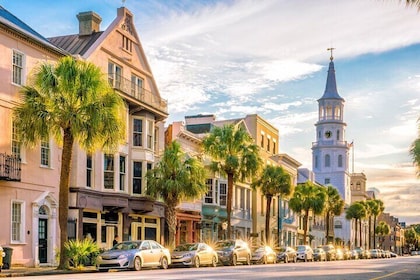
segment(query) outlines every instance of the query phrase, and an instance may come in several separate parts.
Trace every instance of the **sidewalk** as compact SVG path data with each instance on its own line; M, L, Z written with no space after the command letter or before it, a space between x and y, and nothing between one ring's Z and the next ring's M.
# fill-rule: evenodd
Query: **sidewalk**
M37 268L31 267L13 267L10 269L2 269L1 273L0 274L0 278L7 277L12 277L31 276L42 275L63 274L86 273L92 272L96 272L96 268L93 266L87 266L89 267L84 267L80 269L61 270L57 270L56 267L35 267Z

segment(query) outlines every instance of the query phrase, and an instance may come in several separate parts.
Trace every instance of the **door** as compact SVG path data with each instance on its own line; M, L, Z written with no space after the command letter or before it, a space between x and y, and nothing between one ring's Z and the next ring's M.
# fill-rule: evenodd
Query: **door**
M40 264L41 263L47 263L48 241L47 243L48 237L48 219L44 219L40 218L39 220L38 229L38 235L39 241L38 239L39 249L39 254L38 252Z

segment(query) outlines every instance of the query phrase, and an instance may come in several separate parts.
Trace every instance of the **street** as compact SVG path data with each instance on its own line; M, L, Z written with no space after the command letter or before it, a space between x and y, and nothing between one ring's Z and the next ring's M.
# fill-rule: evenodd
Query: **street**
M286 264L282 263L271 265L251 265L253 266L240 265L233 267L228 266L193 268L173 268L166 270L158 269L137 271L112 271L104 273L86 273L59 275L50 275L19 277L13 278L16 280L41 279L45 280L80 279L120 279L124 280L145 279L316 279L320 280L331 279L349 279L353 280L370 279L375 280L384 279L388 280L395 279L403 280L420 279L420 256L411 256L386 259L355 260L345 261L317 262L310 262L306 263L302 262Z

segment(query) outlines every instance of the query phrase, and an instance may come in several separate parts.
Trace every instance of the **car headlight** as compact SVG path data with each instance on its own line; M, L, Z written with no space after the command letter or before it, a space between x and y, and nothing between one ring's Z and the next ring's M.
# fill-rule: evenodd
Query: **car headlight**
M128 257L128 255L124 254L120 255L119 254L118 259L123 259Z
M230 251L224 251L223 254L225 256L229 256L233 253Z

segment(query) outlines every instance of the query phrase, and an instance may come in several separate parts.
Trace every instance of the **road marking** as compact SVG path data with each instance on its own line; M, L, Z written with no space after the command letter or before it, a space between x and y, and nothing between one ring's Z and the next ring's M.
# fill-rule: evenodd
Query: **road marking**
M388 277L401 272L405 271L407 269L403 269L403 270L392 272L394 273L390 273L379 277L369 279L372 280L376 280Z

